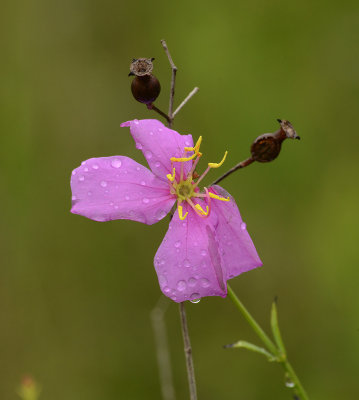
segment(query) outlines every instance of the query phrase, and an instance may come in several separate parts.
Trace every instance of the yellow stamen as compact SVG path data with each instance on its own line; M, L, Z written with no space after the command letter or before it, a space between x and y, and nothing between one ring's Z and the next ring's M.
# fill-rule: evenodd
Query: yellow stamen
M187 218L188 213L187 211L183 217L183 208L182 206L178 206L178 212L180 220L185 220L186 216Z
M202 141L202 136L200 136L196 143L194 147L185 147L185 151L194 151L195 153L199 153L199 149Z
M167 174L166 176L169 181L173 182L175 178L175 169L173 166L173 170L172 174Z
M230 201L230 198L229 197L227 198L222 197L215 194L211 192L209 192L209 197L219 200L224 201Z
M173 162L186 162L192 160L198 156L196 155L203 155L200 153L196 153L194 154L190 157L185 157L179 158L173 157L170 159L172 163Z
M228 151L226 151L222 159L219 163L208 163L208 166L211 168L217 168L221 167L225 160L228 153Z
M206 211L204 211L202 207L198 204L197 205L196 203L195 208L201 212L201 214L207 216L209 213L209 208L210 207L206 206Z

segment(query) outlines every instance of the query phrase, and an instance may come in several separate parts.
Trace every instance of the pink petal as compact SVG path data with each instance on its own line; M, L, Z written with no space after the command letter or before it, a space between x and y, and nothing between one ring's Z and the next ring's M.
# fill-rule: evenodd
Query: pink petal
M161 289L165 295L177 302L198 299L205 296L220 296L225 297L227 292L220 253L218 246L218 239L212 223L212 217L205 219L198 217L191 208L184 205L184 211L190 211L187 217L183 222L179 219L177 210L170 224L169 228L155 256L154 263Z
M172 173L170 157L183 157L184 147L193 147L193 140L191 135L181 135L177 132L168 128L158 120L149 119L147 120L135 120L122 123L120 127L129 127L132 135L136 143L136 147L142 151L153 173L162 179L166 180L166 175ZM184 163L184 172L188 173L192 166L192 161ZM180 163L174 163L177 172L180 170Z
M112 156L114 157L93 158L83 162L81 166L74 170L71 177L72 199L72 213L79 214L96 221L105 221L119 219L129 219L150 225L157 222L166 216L175 202L175 196L170 194L168 184L159 179L149 170L128 157L120 156Z
M226 197L230 196L231 202L226 202L214 199L211 200L212 211L217 215L218 223L216 227L216 231L222 252L222 258L225 266L226 276L226 280L230 279L254 268L262 266L262 263L259 257L252 241L247 231L246 226L241 217L237 206L234 199L221 187L217 185L209 189L216 194Z

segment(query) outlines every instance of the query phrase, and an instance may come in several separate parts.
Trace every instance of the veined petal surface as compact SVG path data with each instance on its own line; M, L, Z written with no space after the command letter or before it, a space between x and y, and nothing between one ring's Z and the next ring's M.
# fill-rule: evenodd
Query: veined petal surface
M177 211L175 213L164 238L155 256L154 263L162 292L176 302L181 302L187 300L194 300L206 296L220 296L225 297L227 293L224 270L223 272L222 263L217 236L214 226L216 219L215 215L205 219L200 218L188 205L184 204L183 209L183 215L188 211L188 215L185 220L180 220Z
M178 158L183 157L184 147L193 147L193 139L191 135L182 135L175 131L166 127L163 123L154 119L148 119L144 120L135 120L122 123L120 127L130 127L130 131L136 143L136 147L142 151L153 173L163 180L166 180L166 175L172 173L171 163L170 159L174 157ZM192 161L183 162L184 173L189 172L192 166ZM177 173L180 171L180 163L176 162L174 163ZM194 154L191 151L189 155Z
M209 188L209 190L218 195L225 197L231 197L229 202L214 200L211 203L213 212L217 215L218 223L216 227L216 231L222 253L223 262L225 266L226 280L230 279L254 268L262 266L262 263L259 257L252 241L247 231L246 225L243 221L235 201L222 187L216 185Z
M81 215L96 221L106 221L120 219L129 219L151 225L165 217L175 202L175 197L170 194L168 184L161 180L145 167L125 156L114 156L110 157L93 158L83 162L80 166L72 172L71 182L72 194L72 213Z

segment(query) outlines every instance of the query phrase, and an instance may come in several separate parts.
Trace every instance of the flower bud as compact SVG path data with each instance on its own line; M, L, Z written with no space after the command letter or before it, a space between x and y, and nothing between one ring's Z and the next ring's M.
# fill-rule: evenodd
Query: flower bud
M131 86L131 90L133 95L136 100L140 102L148 105L154 102L160 93L161 88L160 83L156 77L152 73L153 67L153 63L154 58L149 59L143 58L138 59L133 59L133 60L130 66L130 71L129 76L135 76L132 82Z
M295 139L300 139L290 122L286 120L281 120L279 119L277 120L280 124L280 128L277 132L264 134L258 137L253 143L251 147L252 159L259 162L269 162L277 158L281 150L281 146L283 141L288 138Z

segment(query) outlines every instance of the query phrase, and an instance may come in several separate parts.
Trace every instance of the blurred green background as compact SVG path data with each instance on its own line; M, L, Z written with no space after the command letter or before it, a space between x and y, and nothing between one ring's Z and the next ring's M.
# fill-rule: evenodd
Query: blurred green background
M0 399L18 399L15 390L24 374L32 374L43 388L41 400L71 400L160 399L160 392L154 344L149 315L160 295L152 260L166 230L167 220L151 227L129 221L98 223L70 214L70 172L84 160L94 156L127 155L143 163L143 155L136 150L128 129L120 129L120 123L133 118L158 118L130 96L129 64L133 57L156 57L154 72L163 85L157 106L167 109L170 69L159 39L166 39L178 68L176 104L196 85L201 90L179 114L174 126L178 131L204 137L203 148L206 161L218 161L228 148L227 168L248 156L250 143L260 134L277 130L276 118L290 119L303 141L285 141L281 156L271 164L255 164L229 177L223 185L235 198L265 266L232 280L233 288L262 325L268 328L271 301L277 295L281 328L290 358L312 399L332 400L358 397L359 348L358 187L357 168L358 142L359 58L358 54L359 6L358 1L277 1L253 0L214 2L202 1L138 1L90 0L34 1L4 0L0 17L1 54L0 133L1 224L0 239ZM291 398L280 367L244 350L224 350L221 345L241 339L259 342L228 299L208 298L187 306L200 399L246 400ZM189 399L177 306L173 302L166 315L177 399Z

